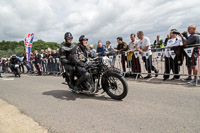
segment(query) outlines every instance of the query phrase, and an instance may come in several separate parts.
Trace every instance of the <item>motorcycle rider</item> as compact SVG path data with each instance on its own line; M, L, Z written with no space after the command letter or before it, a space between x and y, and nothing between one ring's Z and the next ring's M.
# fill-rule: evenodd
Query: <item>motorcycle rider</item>
M72 41L73 37L71 33L70 32L66 32L64 36L64 38L66 42L61 46L59 52L60 50L60 58L61 62L64 67L66 72L70 72L70 75L69 80L72 81L73 81L73 73L75 72L80 73L81 77L78 80L73 90L77 93L79 93L81 83L89 76L89 74L84 67L86 66L86 63L83 62L79 60L78 55L81 52L77 52L79 51L79 46L73 44ZM70 81L69 83L71 83Z
M15 70L15 64L19 64L20 62L20 61L17 57L16 59L16 55L14 54L13 54L10 60L10 68L13 73Z
M79 51L77 51L78 53L78 57L80 60L81 61L85 63L87 62L87 58L89 57L94 58L95 56L87 47L88 38L84 35L81 35L79 38L79 42L78 47L80 48L76 49Z
M81 35L79 38L79 44L76 46L78 46L77 49L77 54L78 60L79 60L85 64L85 67L93 66L92 65L90 62L88 64L87 61L88 57L94 58L95 56L96 55L92 53L87 47L88 38L84 35ZM82 71L81 72L86 74L88 78L89 74L85 68L83 66L82 68L78 67L78 69L81 69L78 71ZM93 92L95 88L91 87L93 88L89 88L87 89L91 92Z

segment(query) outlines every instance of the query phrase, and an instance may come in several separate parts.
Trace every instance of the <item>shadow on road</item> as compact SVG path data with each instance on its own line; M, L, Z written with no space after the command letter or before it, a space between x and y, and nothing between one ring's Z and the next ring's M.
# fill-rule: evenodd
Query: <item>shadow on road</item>
M15 75L13 73L12 75L7 75L3 77L7 78L15 78Z
M82 99L92 99L96 100L109 101L114 101L119 102L115 100L108 97L102 96L93 95L83 94L76 94L70 91L64 90L53 90L51 91L43 92L43 95L49 95L54 97L55 98L61 99L62 100L75 101L77 98Z

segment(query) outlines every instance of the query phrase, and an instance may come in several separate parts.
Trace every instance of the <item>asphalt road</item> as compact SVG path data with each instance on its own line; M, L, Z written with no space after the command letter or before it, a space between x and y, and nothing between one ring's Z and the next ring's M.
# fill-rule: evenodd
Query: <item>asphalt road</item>
M45 76L40 77L24 75L20 78L13 78L11 74L3 77L5 78L0 79L0 98L14 105L25 114L31 117L45 127L51 132L59 133L78 132L83 132L87 133L89 132L130 133L200 133L200 87L195 87L183 85L155 84L132 81L128 81L129 89L128 96L122 101L116 101L109 98L106 93L93 96L73 94L66 85L60 83L64 81L61 77Z

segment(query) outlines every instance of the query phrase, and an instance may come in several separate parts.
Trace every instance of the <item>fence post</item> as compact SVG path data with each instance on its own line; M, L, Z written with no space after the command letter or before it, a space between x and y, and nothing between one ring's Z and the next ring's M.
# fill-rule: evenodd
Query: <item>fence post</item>
M198 51L197 64L197 69L196 82L196 87L198 85L198 81L199 75L198 71L199 65L199 47L197 45L198 49L197 51Z

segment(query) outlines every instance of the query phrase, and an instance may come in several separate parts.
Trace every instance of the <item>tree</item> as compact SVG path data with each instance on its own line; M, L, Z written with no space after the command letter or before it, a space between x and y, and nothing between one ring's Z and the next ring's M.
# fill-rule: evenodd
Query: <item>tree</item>
M7 57L7 52L3 50L0 50L0 58L3 58Z
M10 57L14 52L10 49L8 49L6 57Z
M6 41L4 40L0 42L0 57L9 57L13 54L15 54L19 56L21 56L24 52L25 54L25 49L24 42L23 40L18 42L16 41ZM32 51L31 49L32 53L34 50L38 50L39 53L41 49L46 50L48 48L52 48L50 49L55 50L57 49L66 42L61 42L63 43L59 44L55 42L46 42L42 40L36 40L38 41L34 41L32 47ZM76 44L79 44L75 42L73 42Z
M25 47L20 45L18 45L14 50L14 52L16 55L21 57L23 53L24 55L25 52Z

